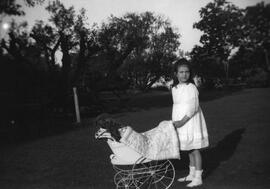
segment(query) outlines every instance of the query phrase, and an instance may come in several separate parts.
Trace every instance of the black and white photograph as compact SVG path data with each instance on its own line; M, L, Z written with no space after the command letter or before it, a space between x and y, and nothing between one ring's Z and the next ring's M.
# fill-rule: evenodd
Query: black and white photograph
M189 189L270 189L270 184L270 29L270 0L0 0L0 189Z

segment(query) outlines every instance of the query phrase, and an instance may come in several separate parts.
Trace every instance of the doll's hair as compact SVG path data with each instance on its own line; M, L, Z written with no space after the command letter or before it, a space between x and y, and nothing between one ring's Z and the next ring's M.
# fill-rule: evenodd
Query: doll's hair
M111 133L112 137L118 142L120 141L121 137L120 133L118 129L125 127L125 125L124 125L118 121L114 119L113 119L111 115L106 113L102 113L104 114L100 114L95 120L95 124L97 128L98 127L105 129L110 133Z
M187 84L192 83L194 84L193 78L193 74L191 66L189 62L184 58L182 58L180 59L175 62L173 71L174 73L173 78L173 82L172 87L174 87L179 84L179 81L176 75L176 74L178 71L179 67L184 66L185 66L189 69L190 75L188 81L187 79Z

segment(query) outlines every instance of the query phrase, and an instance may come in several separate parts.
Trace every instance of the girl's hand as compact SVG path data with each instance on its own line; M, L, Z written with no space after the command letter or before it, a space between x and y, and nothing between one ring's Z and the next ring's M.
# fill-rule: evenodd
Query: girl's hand
M182 120L176 121L173 122L173 126L176 128L179 128L183 126L190 118L191 117L185 116L181 119Z
M173 121L173 125L175 128L179 128L183 126L183 122L181 121L175 121L174 123Z

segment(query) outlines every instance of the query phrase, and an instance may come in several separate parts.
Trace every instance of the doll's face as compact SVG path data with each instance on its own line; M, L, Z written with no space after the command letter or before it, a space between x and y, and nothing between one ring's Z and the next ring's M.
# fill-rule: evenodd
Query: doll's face
M176 75L178 79L179 83L185 83L189 80L190 76L190 71L188 67L189 66L181 65L183 66L179 66L177 71Z

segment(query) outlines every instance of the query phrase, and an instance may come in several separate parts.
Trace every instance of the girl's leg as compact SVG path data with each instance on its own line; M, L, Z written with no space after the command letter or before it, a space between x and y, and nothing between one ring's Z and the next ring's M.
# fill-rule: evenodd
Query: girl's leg
M195 174L193 179L192 182L187 185L187 187L193 187L197 186L202 185L202 160L201 156L200 151L196 149L192 153L194 157L195 163Z
M196 164L195 160L195 156L193 152L194 151L190 151L188 155L189 155L189 162L190 160L189 165L191 167L196 167L195 162Z
M201 170L202 168L202 160L200 151L196 149L197 150L195 150L192 152L194 157L195 169L197 170Z
M179 182L192 181L193 177L194 179L195 173L195 157L193 153L192 152L191 150L188 155L189 155L189 174L185 177L179 178L178 180Z

